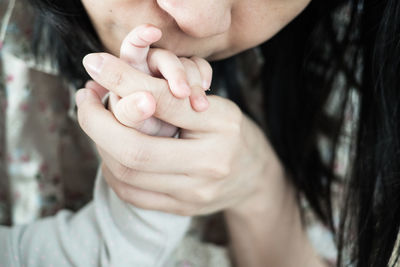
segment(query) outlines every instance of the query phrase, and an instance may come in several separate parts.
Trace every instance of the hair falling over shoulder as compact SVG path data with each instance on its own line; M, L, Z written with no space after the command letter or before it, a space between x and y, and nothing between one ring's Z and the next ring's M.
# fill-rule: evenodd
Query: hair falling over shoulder
M396 0L356 0L352 1L333 1L328 4L321 1L314 1L302 15L272 40L264 45L264 53L268 62L265 86L268 90L265 96L269 130L268 136L290 173L294 183L301 193L305 195L317 214L337 235L337 244L339 248L338 266L395 266L400 251L396 244L400 223L400 112L399 108L400 102L400 2ZM345 115L345 108L352 90L357 92L360 98L357 125L351 146L351 167L346 175L345 199L342 200L340 223L333 222L332 188L338 179L334 174L335 156ZM337 75L345 76L338 117L327 117L324 111L324 106L333 88ZM316 145L320 133L330 136L333 146L328 167L323 161ZM338 28L337 9L346 7L349 18L342 29Z

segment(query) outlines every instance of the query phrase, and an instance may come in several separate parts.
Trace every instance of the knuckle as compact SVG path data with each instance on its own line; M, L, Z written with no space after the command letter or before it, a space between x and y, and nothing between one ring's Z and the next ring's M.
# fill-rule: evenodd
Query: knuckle
M184 57L179 57L179 61L180 60L182 64L187 64L190 60L188 58Z
M181 61L185 69L189 69L189 68L193 69L196 68L197 70L197 66L195 62L194 61L187 58L182 58L184 57L180 58Z
M159 87L158 87L160 91L159 92L160 97L163 95L161 94L168 93L170 89L169 86L168 82L164 81L161 83L160 83Z
M197 214L195 209L188 209L184 210L181 214L183 214L180 216L189 216L191 217L197 215Z
M134 199L132 199L132 194L131 194L129 189L126 187L121 186L117 186L114 190L117 196L122 200L126 202L128 202L132 204L134 203Z
M121 164L117 163L114 170L113 171L114 177L123 182L125 182L127 181L127 177L129 177L131 172L130 169Z
M168 50L161 50L161 54L162 52L166 58L167 56L167 58L176 60L177 58L177 56L175 54Z
M118 121L127 126L135 124L135 120L133 116L137 115L133 113L130 106L126 105L119 105L115 110L114 114Z
M168 99L170 95L170 90L168 82L164 80L162 80L156 87L156 91L154 92L153 93L149 85L148 91L152 92L156 103L157 108L158 106L158 104L163 102L166 98Z
M229 132L230 127L233 130L239 131L238 127L242 126L245 116L239 106L235 103L222 97L214 95L210 95L209 98L210 102L214 102L218 104L216 111L217 117L218 115L218 120L219 124L215 126L217 126L220 130Z
M220 178L224 178L230 174L231 172L231 168L229 163L224 164L222 163L219 168L218 167L217 174L218 174ZM231 160L227 160L228 163Z
M177 215L182 216L194 216L195 214L195 209L193 208L181 205L175 207L171 212Z
M131 204L138 208L148 210L154 210L154 207L150 204L146 203L146 201L144 201L141 199L140 198L136 199L135 197L131 197L131 199L130 204Z
M165 114L169 114L169 115L173 116L175 110L176 111L178 107L178 105L177 107L178 101L170 94L169 89L167 90L163 90L158 96L156 100L157 106L156 115L160 114L161 115L165 116Z
M208 62L202 58L201 58L197 56L191 56L190 59L191 60L200 64L205 64L203 63Z
M222 179L229 175L231 171L231 168L229 164L226 164L221 161L219 161L218 165L213 164L215 165L209 166L206 170L206 176L214 179ZM226 160L227 162L230 160Z
M110 84L113 88L117 90L123 86L124 82L124 72L122 72L118 70L114 71L111 71L107 72L105 79L107 80L107 84Z
M125 166L132 169L136 169L141 167L147 163L150 159L150 157L149 152L142 146L137 144L134 146L126 146L128 145L123 146L122 151L120 154L119 159L120 163ZM123 144L127 144L129 142L122 142Z
M117 195L121 200L130 204L133 205L138 208L151 210L153 207L145 201L144 200L143 198L136 194L135 190L133 190L133 191L129 189L129 186L124 186L126 187L122 187L115 191Z
M206 69L207 70L211 72L212 70L212 68L208 61L203 58L195 56L194 56L190 58L192 59L191 60L195 62L199 65Z
M203 74L207 77L202 77L205 78L211 79L213 72L213 70L211 66L208 61L202 58L195 56L194 56L190 58L192 59L190 60L194 61L203 72Z
M227 108L230 110L229 113L231 118L233 122L240 123L243 119L243 113L239 107L235 103L231 101L228 101L226 102L228 106Z
M175 54L168 50L162 49L157 49L154 54L154 62L157 64L162 64L162 62L166 62L171 63L179 62L178 58Z
M129 98L125 98L115 106L113 114L119 122L128 127L133 128L139 131L140 131L141 122L140 120L142 119L143 115L137 112L135 105L136 104L132 104L132 101L125 101Z
M197 203L209 203L215 199L215 191L210 187L205 187L207 188L202 188L198 189L193 193L194 197L194 202Z
M160 101L164 101L166 98L168 99L170 95L170 90L169 85L167 81L165 81L159 84L161 85L158 88L159 91L156 93L158 93L156 97L157 97L156 102L159 103Z
M239 121L239 119L234 119L231 121L227 121L225 125L226 130L228 134L227 135L226 137L229 137L233 139L237 139L241 134L242 128L241 124Z
M177 75L178 79L182 79L185 80L187 79L187 75L185 67L184 67L182 63L179 67L179 68L176 69L175 74Z

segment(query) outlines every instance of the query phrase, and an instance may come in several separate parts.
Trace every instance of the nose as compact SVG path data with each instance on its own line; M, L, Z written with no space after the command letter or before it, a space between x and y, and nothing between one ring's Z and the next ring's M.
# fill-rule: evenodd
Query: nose
M230 0L157 0L158 6L172 17L183 32L193 37L200 38L209 37L224 33L229 30L231 23L231 8Z

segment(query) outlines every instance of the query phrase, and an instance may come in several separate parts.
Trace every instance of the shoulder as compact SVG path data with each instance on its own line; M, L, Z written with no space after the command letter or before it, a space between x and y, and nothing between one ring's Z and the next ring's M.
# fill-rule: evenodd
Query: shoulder
M0 13L2 18L0 23L1 34L0 36L3 49L15 55L24 60L31 58L30 42L32 37L34 21L33 11L25 0L0 0Z
M10 54L14 57L24 62L30 68L50 74L57 75L58 73L56 69L50 64L50 60L47 58L40 59L40 62L36 61L32 49L32 39L35 32L35 18L38 17L34 10L30 5L27 0L0 0L0 14L2 18L0 21L0 52L3 54Z

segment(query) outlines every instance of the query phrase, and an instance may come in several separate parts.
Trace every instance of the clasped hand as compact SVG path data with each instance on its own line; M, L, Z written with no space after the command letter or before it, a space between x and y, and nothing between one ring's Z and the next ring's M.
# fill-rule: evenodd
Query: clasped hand
M221 210L243 208L257 196L267 194L268 176L275 175L280 172L280 165L268 142L260 129L247 117L243 114L238 106L230 100L214 95L207 96L207 103L200 99L204 93L205 85L211 81L211 73L204 60L179 58L167 50L149 48L149 44L160 38L155 30L136 30L131 36L138 41L139 45L130 43L133 56L124 58L121 48L121 59L106 53L91 54L85 60L85 67L94 81L77 93L78 115L80 126L96 144L102 159L103 176L121 199L140 208L189 216L212 213ZM100 100L107 89L114 95L111 111L105 108ZM170 137L176 128L180 128L180 139ZM169 133L159 134L162 127ZM185 83L185 79L190 88L189 95Z

